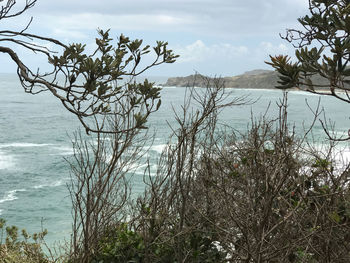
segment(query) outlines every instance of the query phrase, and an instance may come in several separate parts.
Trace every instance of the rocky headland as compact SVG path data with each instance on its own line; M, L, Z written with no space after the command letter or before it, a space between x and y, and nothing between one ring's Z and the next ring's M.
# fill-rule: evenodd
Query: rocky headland
M267 70L252 70L240 75L235 76L231 77L221 77L225 84L225 87L230 88L258 89L272 89L279 85L277 81L279 80L277 71ZM208 80L213 79L202 75L197 74L184 77L173 77L169 78L163 86L188 87L206 87ZM319 76L312 77L314 83L326 85L327 81Z
M275 71L265 70L255 70L249 71L241 75L230 77L224 77L220 78L223 79L226 87L229 88L245 88L249 89L252 88L265 89L269 89L273 88L277 85L278 77L277 73ZM209 78L202 75L197 74L184 77L174 77L168 78L167 82L163 86L188 87L194 86L197 87L205 87Z

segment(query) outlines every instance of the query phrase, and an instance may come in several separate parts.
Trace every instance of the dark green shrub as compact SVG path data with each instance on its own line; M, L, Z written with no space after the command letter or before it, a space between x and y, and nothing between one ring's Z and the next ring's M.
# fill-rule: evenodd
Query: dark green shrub
M98 262L143 262L145 252L145 248L143 240L141 236L137 233L128 229L128 224L121 224L116 227L111 228L107 231L105 235L100 241L98 254L93 261Z
M177 246L174 242L176 234L170 238L172 241L166 242L159 240L155 240L152 242L146 243L142 234L148 235L150 233L140 233L129 229L128 224L124 223L108 230L100 242L100 248L93 261L94 262L104 263L111 262L119 262L136 263L147 262L176 263L175 248ZM188 251L187 260L186 262L222 262L226 255L213 241L207 233L195 232L190 232L186 235L182 235L181 240L183 240L183 250ZM173 244L173 247L168 245Z

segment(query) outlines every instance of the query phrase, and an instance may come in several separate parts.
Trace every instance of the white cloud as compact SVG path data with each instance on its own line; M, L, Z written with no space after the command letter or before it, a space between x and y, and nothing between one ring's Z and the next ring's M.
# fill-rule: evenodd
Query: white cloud
M151 15L153 14L135 14L113 15L97 13L79 13L75 14L71 14L67 16L56 16L54 21L50 16L44 15L38 19L46 21L45 26L49 28L53 28L57 31L60 30L63 32L85 30L94 30L97 28L125 30L146 30L150 31L155 30L169 30L169 28L182 28L195 23L194 19L190 16L179 16L163 14Z
M175 47L174 50L175 53L180 55L180 58L178 59L178 63L198 62L212 60L229 60L246 55L249 53L247 46L235 46L230 44L224 43L210 45L206 45L202 40L198 40L193 43L183 47Z
M116 0L88 1L78 0L70 1L66 0L52 1L39 1L33 9L34 20L45 18L44 26L52 28L59 27L63 30L93 30L99 27L126 30L137 30L178 32L182 31L194 33L203 36L218 36L231 38L267 34L276 35L289 25L294 28L298 17L307 13L307 0L273 0L265 1L247 0L243 1L233 0L152 0L147 1L141 0L126 1Z
M172 67L174 71L185 72L177 75L189 75L196 71L208 75L212 75L231 76L239 74L249 70L258 69L268 69L272 70L273 69L264 62L269 60L269 55L276 55L283 54L293 56L294 51L293 47L281 42L277 43L266 41L251 43L247 46L243 45L237 45L221 42L212 44L208 44L203 40L196 40L196 41L187 45L172 47L175 53L180 55L180 57Z
M279 44L275 45L270 42L262 42L257 50L259 52L263 54L269 54L273 55L286 54L291 52L291 49L289 48L284 44Z

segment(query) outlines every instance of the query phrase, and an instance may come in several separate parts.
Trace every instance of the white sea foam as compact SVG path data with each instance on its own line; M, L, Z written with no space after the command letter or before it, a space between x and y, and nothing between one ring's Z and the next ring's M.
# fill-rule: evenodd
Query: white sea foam
M0 199L0 203L3 203L8 201L12 201L18 199L18 197L16 195L17 192L22 192L27 190L25 189L14 189L16 190L12 190L5 192L5 193L2 199Z
M134 165L134 166L133 168L136 174L143 174L146 168L147 171L148 164L143 164L141 165Z
M18 143L16 142L14 143L0 144L0 148L18 147L20 148L37 147L44 147L52 145L53 144L47 144L43 143L45 144L29 143Z
M155 176L156 174L156 173L158 166L157 164L151 164L149 169L149 171L147 167L148 165L149 164L144 164L137 168L134 172L136 175L144 175L144 173L147 177L148 173L148 171L150 176Z
M333 160L335 160L335 164L336 168L341 171L342 170L346 169L346 168L350 161L350 151L349 147L338 152L335 152L333 155Z
M166 150L167 144L158 144L160 145L155 145L150 148L151 150L155 151L160 154L162 153L165 148Z
M54 150L58 151L58 152L54 154L50 154L53 155L62 155L64 156L69 155L73 155L74 153L73 149L72 147L64 146L56 146L51 148L55 149Z
M3 210L1 208L0 211L0 217L2 214Z
M13 167L14 163L14 159L13 156L9 155L5 155L5 153L0 151L0 170L4 169L8 169L12 167Z
M36 189L38 189L50 187L56 187L60 186L64 184L64 181L62 180L58 180L60 181L56 181L51 183L46 183L34 186L33 188Z
M333 168L335 168L338 174L342 173L348 166L350 162L350 148L343 146L339 146L335 148L334 148L328 160L331 160ZM312 147L314 147L313 151L319 152L318 153L319 158L327 158L328 152L329 149L324 145L315 145ZM308 172L313 167L306 166L301 169L301 171L306 172ZM310 154L305 154L304 157L308 159L313 158Z

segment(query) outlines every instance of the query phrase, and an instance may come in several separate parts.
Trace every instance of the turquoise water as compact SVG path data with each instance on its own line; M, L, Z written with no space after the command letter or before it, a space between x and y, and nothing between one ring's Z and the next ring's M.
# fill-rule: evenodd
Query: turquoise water
M79 126L77 120L61 106L59 102L48 93L33 95L24 93L15 75L9 75L1 74L0 79L0 217L6 219L8 223L27 228L30 232L39 231L42 225L49 230L48 242L55 240L69 239L71 215L70 201L66 185L70 180L69 167L63 158L71 156L72 152L70 137ZM282 96L282 92L278 90L237 90L233 91L232 96L248 96L252 101L259 100L251 105L236 106L226 110L220 115L220 120L241 131L246 130L252 112L257 115L264 113L269 103L271 103L267 116L275 117L278 111L276 103ZM157 155L163 148L170 131L166 121L175 124L171 108L179 109L183 102L185 89L179 88L165 87L162 92L162 105L159 111L152 116L149 122L149 127L157 133L150 154ZM311 122L313 115L305 103L306 98L312 108L316 107L319 97L311 94L300 92L289 92L289 120L295 124L298 130L302 130L303 122L306 126ZM327 117L333 119L336 123L336 132L346 132L350 127L350 122L348 112L349 105L329 97L322 97L321 104L327 111ZM316 123L314 130L315 137L321 141L325 139L325 135L322 130L320 124ZM142 175L140 171L135 176L135 191L142 189Z

